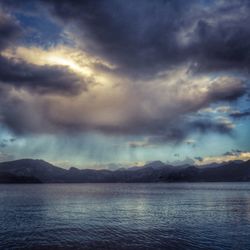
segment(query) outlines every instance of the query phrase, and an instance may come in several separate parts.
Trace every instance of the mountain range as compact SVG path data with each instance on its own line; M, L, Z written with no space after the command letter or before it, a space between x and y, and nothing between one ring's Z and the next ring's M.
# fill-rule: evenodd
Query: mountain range
M126 169L110 170L79 169L72 167L69 169L60 168L42 160L24 159L5 162L0 163L0 183L111 183L122 182L126 183L139 182L225 182L250 181L250 160L246 161L233 161L220 164L212 164L200 167L187 165L179 166L175 166L167 165L159 161L149 163L141 167L131 167Z

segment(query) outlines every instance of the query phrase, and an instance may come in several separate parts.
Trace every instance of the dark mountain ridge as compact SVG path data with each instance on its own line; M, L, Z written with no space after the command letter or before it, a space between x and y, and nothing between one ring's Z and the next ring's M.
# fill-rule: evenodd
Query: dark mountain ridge
M187 166L176 167L159 162L152 162L141 167L134 167L126 169L108 170L80 169L73 167L68 170L53 165L43 160L22 159L20 160L12 161L0 163L0 183L110 183L123 182L127 183L138 182L209 182L224 181L228 182L241 181L250 181L250 160L245 162L229 162L212 166L203 167Z

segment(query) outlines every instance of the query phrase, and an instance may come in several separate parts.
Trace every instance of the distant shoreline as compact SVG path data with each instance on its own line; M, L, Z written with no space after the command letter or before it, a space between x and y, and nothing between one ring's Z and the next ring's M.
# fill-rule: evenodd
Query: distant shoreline
M141 167L137 168L132 167L127 169L109 170L79 169L75 168L71 168L68 170L55 166L43 160L24 159L0 163L0 183L5 184L15 184L19 183L32 184L40 184L53 183L64 184L69 183L73 184L88 183L184 183L229 182L250 182L250 161L242 162L228 162L224 164L200 168L193 166L186 165L177 167L158 162L153 162Z

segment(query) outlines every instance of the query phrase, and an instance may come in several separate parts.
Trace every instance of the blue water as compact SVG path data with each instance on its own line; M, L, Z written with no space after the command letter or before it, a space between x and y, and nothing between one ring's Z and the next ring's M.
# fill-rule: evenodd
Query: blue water
M250 183L214 183L176 184L66 184L0 185L0 249L113 249L224 249L245 250L250 249Z

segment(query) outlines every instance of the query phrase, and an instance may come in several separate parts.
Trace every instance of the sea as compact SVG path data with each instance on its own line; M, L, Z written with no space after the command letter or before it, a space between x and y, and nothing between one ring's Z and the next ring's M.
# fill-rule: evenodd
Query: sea
M188 250L204 249L209 250L250 250L250 183L150 183L126 184L118 183L114 184L0 184L0 249L42 249L47 250L76 249L110 249L125 250L129 249L152 250L160 249L173 250L181 249Z

